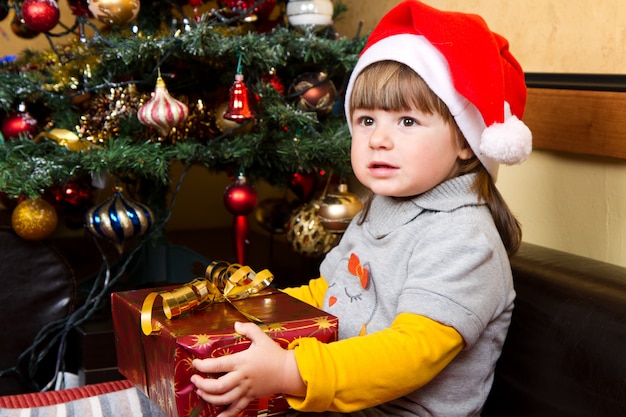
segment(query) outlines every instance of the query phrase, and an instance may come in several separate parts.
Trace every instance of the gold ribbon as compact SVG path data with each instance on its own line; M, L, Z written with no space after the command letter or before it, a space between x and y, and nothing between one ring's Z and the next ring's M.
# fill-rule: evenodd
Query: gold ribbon
M266 269L256 273L249 267L234 263L232 264L222 261L214 261L207 268L205 272L205 278L198 278L171 291L155 291L147 295L143 302L141 312L141 327L144 334L148 335L160 330L160 325L152 325L152 313L155 301L160 296L162 300L162 308L166 317L170 319L195 308L199 305L206 302L227 302L249 320L258 324L263 324L260 319L237 308L232 301L248 297L267 287L273 281L273 275Z

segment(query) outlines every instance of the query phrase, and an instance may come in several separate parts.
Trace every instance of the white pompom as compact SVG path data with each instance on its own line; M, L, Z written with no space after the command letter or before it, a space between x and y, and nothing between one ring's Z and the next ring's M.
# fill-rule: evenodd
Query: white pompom
M497 123L490 126L483 131L481 138L480 152L500 163L511 165L521 163L527 159L532 150L532 134L529 128L520 120L515 116L510 116L502 123Z

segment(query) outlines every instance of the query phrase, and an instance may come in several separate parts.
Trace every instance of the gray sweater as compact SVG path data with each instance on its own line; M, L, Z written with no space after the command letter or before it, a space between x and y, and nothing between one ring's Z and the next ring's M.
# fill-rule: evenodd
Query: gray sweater
M508 256L487 207L470 188L475 175L470 174L450 180L419 196L409 199L374 196L368 217L362 225L352 222L338 246L329 252L321 267L321 274L329 284L324 305L327 311L339 317L339 338L355 337L364 328L370 333L389 327L398 313L412 313L425 316L456 329L464 339L466 347L435 379L425 386L402 398L356 414L366 416L386 415L459 417L478 416L491 387L495 365L500 354L510 321L515 296ZM367 269L369 284L364 289L357 276Z

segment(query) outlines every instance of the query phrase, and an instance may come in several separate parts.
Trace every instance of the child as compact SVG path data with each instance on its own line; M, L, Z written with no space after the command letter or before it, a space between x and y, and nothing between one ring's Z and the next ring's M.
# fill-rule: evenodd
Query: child
M198 372L225 374L215 379L192 376L200 396L209 403L228 406L221 416L234 416L253 399L280 392L286 396L293 409L305 412L338 412L364 416L478 416L491 387L494 369L510 323L514 292L508 256L516 251L521 241L521 229L494 185L499 163L521 163L531 151L531 133L520 120L527 96L522 69L509 52L507 40L491 32L478 16L439 11L414 0L408 0L393 8L372 32L351 77L346 94L346 114L352 135L352 163L355 176L373 192L360 215L351 223L338 246L330 251L320 267L321 277L302 287L284 291L339 317L339 342L323 344L312 338L297 339L288 350L282 349L252 323L237 323L235 330L253 341L249 350L221 358L193 361Z

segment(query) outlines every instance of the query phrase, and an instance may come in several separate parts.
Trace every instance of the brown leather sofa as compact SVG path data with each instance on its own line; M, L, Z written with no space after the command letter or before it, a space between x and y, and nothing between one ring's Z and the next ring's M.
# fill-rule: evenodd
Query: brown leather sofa
M626 268L526 243L512 259L512 265L517 297L511 325L502 354L497 366L494 385L481 417L611 417L626 416Z
M55 362L52 352L36 372L29 372L30 355L26 350L31 347L41 329L67 316L74 308L77 296L75 275L67 260L56 246L46 241L28 241L21 238L8 228L0 228L0 396L30 391L32 386L43 387L49 382L54 374ZM53 341L42 339L37 342L38 349L33 354L41 354L43 348Z

